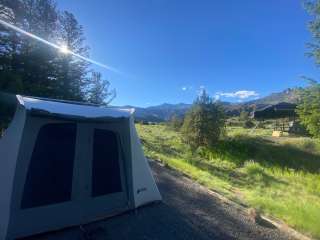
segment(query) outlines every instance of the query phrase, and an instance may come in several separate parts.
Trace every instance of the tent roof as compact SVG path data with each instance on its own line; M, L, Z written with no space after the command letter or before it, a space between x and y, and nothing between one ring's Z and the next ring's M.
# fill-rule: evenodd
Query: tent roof
M133 114L134 110L133 108L130 109L110 107L98 106L100 105L87 104L79 102L65 101L61 100L49 99L42 98L28 97L17 95L18 102L22 105L28 110L39 111L43 113L64 116L69 116L85 118L123 118L121 117L129 118Z

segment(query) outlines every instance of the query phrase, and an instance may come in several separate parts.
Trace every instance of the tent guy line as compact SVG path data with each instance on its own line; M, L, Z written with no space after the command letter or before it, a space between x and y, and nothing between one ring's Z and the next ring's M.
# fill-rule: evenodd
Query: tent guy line
M63 53L68 54L70 54L75 57L82 60L96 65L111 71L119 74L123 74L120 71L112 67L102 63L96 61L86 57L80 55L70 50L65 46L60 46L54 43L48 41L42 38L24 30L20 28L1 19L0 20L0 24L1 24L6 27L25 35L36 40L48 45L54 48L59 50Z

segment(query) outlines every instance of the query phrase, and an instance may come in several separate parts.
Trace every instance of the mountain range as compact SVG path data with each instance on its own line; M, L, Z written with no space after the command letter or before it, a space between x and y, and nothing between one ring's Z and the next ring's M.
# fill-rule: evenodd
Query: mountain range
M265 97L241 103L220 102L223 106L228 116L238 116L242 110L250 112L264 108L268 106L282 102L294 103L298 102L298 88L289 88L279 93L273 93ZM179 117L183 117L193 104L180 103L176 104L165 103L160 105L147 107L146 108L130 106L123 106L126 107L135 108L135 119L138 121L161 122L165 121L170 120L173 115L175 115Z

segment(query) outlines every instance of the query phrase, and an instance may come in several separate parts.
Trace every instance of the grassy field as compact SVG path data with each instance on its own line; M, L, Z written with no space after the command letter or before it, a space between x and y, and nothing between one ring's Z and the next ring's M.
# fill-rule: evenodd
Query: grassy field
M245 129L238 127L228 128L226 137L213 150L199 149L196 154L192 154L189 148L182 141L180 133L173 130L163 125L142 125L138 124L137 128L143 144L146 155L151 158L159 160L173 168L185 173L198 182L236 201L244 203L257 209L267 215L277 217L298 230L320 239L320 142L309 138L288 137L276 138L270 137L272 131L267 129Z

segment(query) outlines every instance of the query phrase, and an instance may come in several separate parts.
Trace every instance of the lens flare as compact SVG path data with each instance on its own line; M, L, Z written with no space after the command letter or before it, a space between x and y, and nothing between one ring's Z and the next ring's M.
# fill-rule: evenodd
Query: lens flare
M60 52L62 52L64 54L69 54L70 51L66 45L64 45L60 47Z
M107 65L91 59L80 55L72 51L66 46L64 45L60 46L51 42L48 41L40 37L26 31L7 22L1 19L0 20L0 24L1 24L6 27L16 31L29 37L43 43L48 45L56 49L65 54L69 54L79 59L83 60L101 67L116 73L121 74L122 74L120 71L112 67Z

